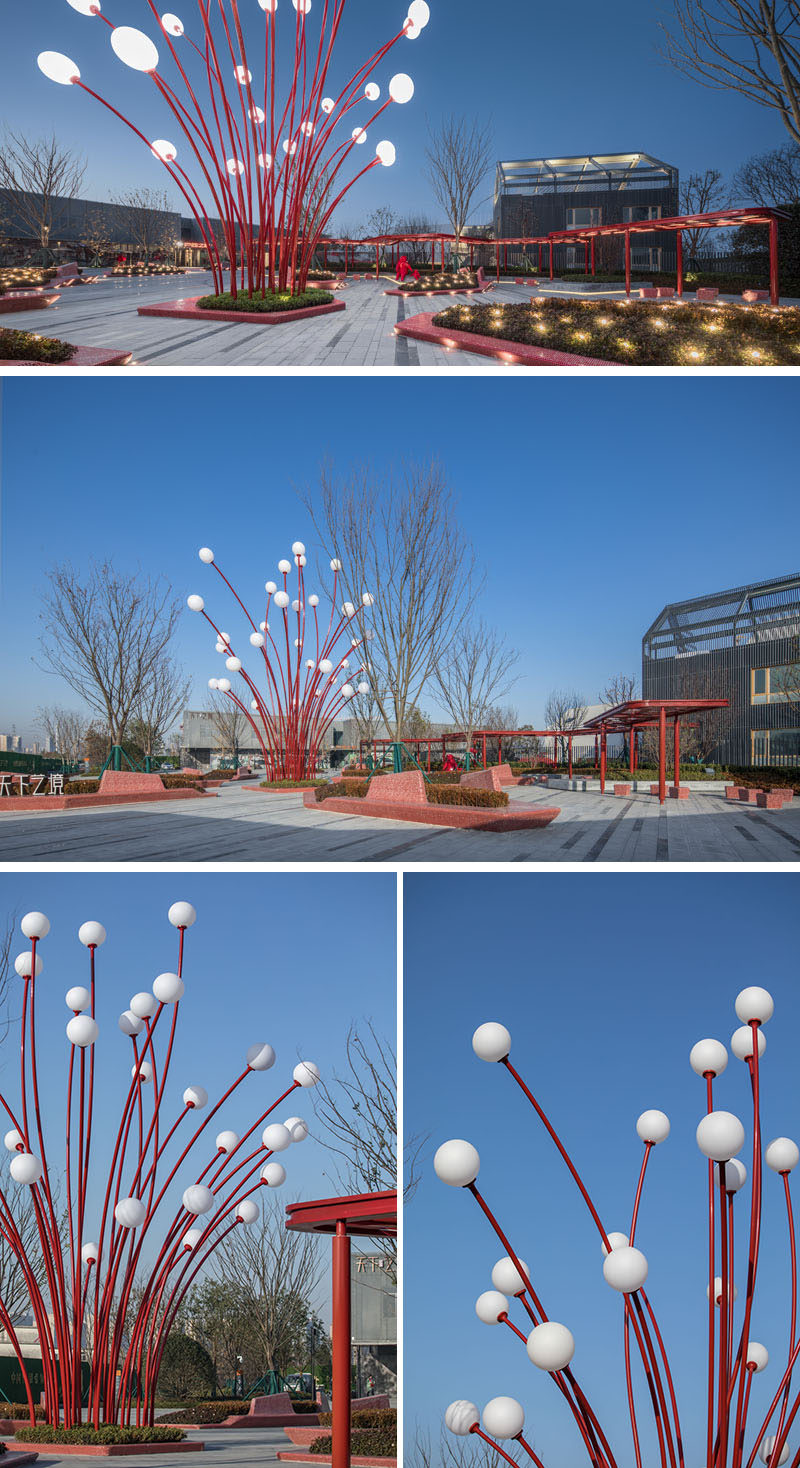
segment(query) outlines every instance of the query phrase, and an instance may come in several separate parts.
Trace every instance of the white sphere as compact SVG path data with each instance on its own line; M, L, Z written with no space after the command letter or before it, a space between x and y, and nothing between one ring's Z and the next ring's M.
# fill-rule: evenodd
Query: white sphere
M230 680L223 678L218 681L218 691L225 693L230 693L232 684L231 686Z
M214 562L214 553L210 548L206 547L200 549L198 553L200 560L204 563L208 564Z
M740 1151L745 1141L744 1127L739 1119L728 1111L720 1110L709 1113L702 1119L696 1130L696 1139L701 1152L711 1160L726 1162Z
M292 553L296 556L301 556L306 554L306 547L304 543L298 540L292 543Z
M293 599L291 604L292 606L292 610L296 613L300 611L302 607L301 599Z
M506 1027L496 1022L485 1022L477 1028L472 1037L472 1048L477 1057L485 1061L499 1062L508 1056L511 1046L511 1035Z
M171 905L168 911L168 920L174 926L180 928L188 928L194 924L197 915L193 906L187 902L180 901Z
M265 1164L261 1171L260 1177L262 1182L266 1185L272 1187L277 1187L282 1186L286 1179L286 1172L283 1166L279 1163L271 1161Z
M275 1052L272 1046L264 1042L259 1042L250 1046L246 1053L246 1061L249 1068L258 1071L270 1069L275 1062Z
M233 157L226 160L226 168L228 173L232 176L241 176L245 170L245 166L242 160Z
M183 1101L185 1105L193 1109L201 1109L205 1107L208 1101L208 1093L204 1087L196 1085L186 1087L183 1093Z
M434 1156L434 1169L440 1180L452 1186L463 1187L473 1182L479 1173L480 1165L479 1154L472 1144L462 1139L451 1139L440 1145Z
M145 991L140 991L131 998L129 1007L132 1012L139 1017L144 1019L153 1015L157 1007L157 1001L152 993Z
M277 584L273 581L270 580L265 583L265 590L269 595L273 595L277 590Z
M91 998L90 991L81 986L76 986L69 989L65 996L65 1002L68 1008L76 1012L79 1012L89 1007L91 1002Z
M175 973L167 972L157 976L153 984L153 993L160 1003L165 1004L176 1003L182 998L185 992L185 985L181 978Z
M28 1151L14 1154L10 1164L10 1172L13 1179L18 1185L34 1185L42 1175L42 1165L39 1159Z
M281 559L278 563L278 571L285 575L291 571L291 563L286 559Z
M328 675L333 671L333 662L328 659L322 659L319 664L319 668L322 673Z
M122 1033L130 1037L139 1034L143 1027L143 1020L132 1011L128 1009L121 1014L118 1021L118 1026Z
M636 1124L636 1131L642 1141L657 1144L666 1139L670 1132L670 1121L664 1112L656 1109L644 1111L639 1117Z
M24 1140L20 1132L16 1129L11 1129L4 1135L4 1145L9 1152L15 1152L20 1146L24 1147Z
M330 568L332 572L337 572L341 571L342 567L342 562L337 558L333 558L330 562Z
M749 1341L747 1346L746 1361L746 1366L752 1366L757 1374L764 1370L768 1363L769 1359L769 1354L766 1348L760 1343L753 1341Z
M770 1435L763 1438L760 1444L758 1452L759 1457L764 1464L768 1463L772 1455L777 1440L775 1435ZM784 1445L776 1461L778 1465L782 1465L786 1463L789 1457L789 1447L787 1441Z
M458 1436L468 1436L473 1428L479 1424L480 1416L477 1405L462 1398L451 1403L447 1408L444 1415L445 1425L449 1431Z
M115 1207L115 1217L118 1223L124 1228L137 1228L144 1222L146 1215L146 1209L144 1203L133 1195L119 1200Z
M752 1021L757 1021L763 1024L771 1018L774 1011L774 1003L772 997L766 989L758 986L751 986L742 990L738 995L735 1002L735 1008L737 1016L743 1023L748 1024Z
M71 1044L82 1049L87 1048L94 1044L99 1034L99 1029L97 1023L89 1014L79 1014L70 1019L66 1027L66 1035Z
M724 1189L726 1193L737 1193L747 1180L747 1168L736 1158L732 1158L721 1164L717 1164L719 1184L722 1188L722 1166L725 1172Z
M365 129L357 127L352 131L351 136L354 142L358 145L364 144L367 139L367 134Z
M295 1067L293 1071L293 1080L299 1084L302 1088L310 1088L316 1085L320 1079L320 1072L318 1067L313 1061L301 1061Z
M257 1220L259 1212L257 1204L251 1199L243 1199L238 1205L236 1211L236 1216L237 1220L245 1224L251 1224Z
M263 634L259 632L255 632L250 634L249 640L252 646L262 648L265 644L265 638Z
M714 1302L717 1307L720 1306L723 1296L722 1278L718 1276L714 1281ZM734 1302L738 1297L738 1289L734 1282L731 1288L729 1283L729 1296ZM709 1298L710 1294L709 1286L706 1286L706 1297Z
M80 79L80 71L77 65L68 57L62 53L51 51L44 51L37 56L37 65L42 72L49 80L64 85L68 85Z
M332 112L335 105L334 99L325 96L321 101L320 105L322 112L328 115Z
M345 683L341 689L341 695L344 699L349 700L355 696L355 689L351 684Z
M22 918L20 926L23 933L27 938L41 940L46 937L50 929L49 919L42 913L37 911L31 911Z
M184 34L184 27L182 22L179 17L172 13L164 13L161 18L161 24L165 31L172 36L179 37ZM205 559L207 554L209 560L213 560L213 553L201 551L200 553L201 559Z
M733 1032L730 1043L731 1050L736 1058L745 1061L753 1056L753 1031L749 1025L743 1025ZM757 1035L757 1044L759 1060L763 1055L766 1048L766 1037L761 1029L755 1031Z
M366 591L362 593L361 601L363 606L368 607L373 605L375 598L370 592Z
M205 603L203 597L197 594L191 594L187 599L187 607L194 612L200 612L204 610Z
M226 644L230 644L230 635L223 631L222 630L219 634L220 641Z
M527 1340L527 1353L532 1363L540 1369L550 1372L562 1371L570 1362L574 1354L575 1344L573 1335L567 1327L557 1322L547 1321L535 1326Z
M521 1274L511 1258L507 1256L496 1262L491 1273L492 1283L496 1289L507 1295L518 1295L528 1288L530 1283L530 1273L526 1262L520 1258L519 1263L524 1273Z
M517 1437L524 1427L524 1411L520 1403L511 1397L497 1396L486 1403L482 1415L483 1429L491 1436L501 1439L508 1439Z
M289 606L290 600L289 595L283 591L279 591L274 594L273 600L275 605L280 609L284 610Z
M157 69L159 57L157 47L144 33L132 27L119 26L112 30L110 38L112 48L119 59L130 68L149 73Z
M370 686L368 682L362 681L357 686L357 692L362 695L366 695L370 690Z
M389 140L381 140L376 147L376 155L383 166L388 167L393 166L396 160L396 150L394 144Z
M177 158L177 148L172 142L166 139L156 139L151 144L151 151L152 155L161 161L168 164L175 162ZM193 607L192 610L198 610L198 608Z
M707 1073L711 1073L715 1076L721 1075L727 1066L728 1058L725 1046L720 1042L711 1038L706 1038L695 1043L690 1052L690 1064L695 1073L699 1076L703 1076Z
M293 1116L285 1119L283 1125L289 1132L293 1143L300 1143L308 1137L309 1131L308 1125L304 1119L300 1117Z
M380 88L377 84L370 82L365 85L364 93L367 99L371 101L375 101L379 99L380 95Z
M198 1227L194 1227L187 1230L182 1237L183 1246L190 1251L194 1249L200 1241L203 1236L203 1229Z
M240 1141L239 1137L233 1130L223 1130L216 1137L215 1145L218 1151L222 1151L227 1154L233 1151L238 1147Z
M93 1241L88 1241L82 1245L81 1254L81 1258L83 1263L87 1265L96 1262L99 1254L99 1248L97 1243Z
M607 1234L608 1242L611 1250L628 1246L630 1242L628 1235L622 1232L616 1231L612 1231ZM605 1243L601 1243L601 1249L603 1257L607 1257L609 1251Z
M342 613L346 618L351 619L355 614L356 609L354 604L350 601L345 601L342 606Z
M98 0L67 0L67 3L77 12L86 16L91 16L100 13L101 7Z
M14 964L15 970L18 976L25 978L31 977L32 972L35 971L35 977L38 977L42 971L43 966L41 958L37 952L34 965L31 951L27 951L18 955L15 959Z
M208 1213L214 1205L214 1196L210 1188L202 1184L193 1184L186 1188L182 1196L183 1207L188 1212L196 1216Z
M152 1080L152 1065L150 1061L143 1060L131 1068L131 1078L135 1080L138 1079L141 1083L146 1084Z
M648 1265L646 1257L638 1248L627 1245L616 1248L606 1255L603 1265L603 1273L607 1283L614 1289L625 1294L636 1291L644 1284L648 1274Z
M208 680L208 685L209 689L214 690L218 690L219 684L217 678L212 678Z
M422 29L428 24L430 17L430 10L427 0L411 0L408 11L408 15L416 27Z
M82 924L78 931L78 937L80 942L85 946L89 947L93 946L97 947L102 945L105 941L107 935L104 926L98 922L94 921L89 921Z
M765 1161L772 1170L780 1174L792 1171L800 1159L800 1150L794 1141L785 1137L779 1137L771 1142L767 1147L765 1153Z
M252 80L252 74L248 69L241 65L237 65L234 72L235 78L240 85L245 86L249 84Z
M319 605L320 598L317 594L313 594L308 597L308 602L311 607L315 607Z
M231 672L237 672L241 670L242 666L241 660L237 657L231 656L226 659L226 668Z
M500 1315L508 1313L509 1302L506 1296L497 1290L489 1290L482 1293L475 1302L475 1310L478 1317L483 1323L496 1324Z
M392 100L397 103L404 104L412 99L414 92L414 83L408 75L403 73L399 73L392 77L389 86L389 93Z
M291 1145L292 1137L287 1127L279 1123L274 1123L266 1126L262 1134L263 1147L272 1152L285 1150Z
M259 707L257 700L254 699L250 701L250 707L252 711L257 712Z

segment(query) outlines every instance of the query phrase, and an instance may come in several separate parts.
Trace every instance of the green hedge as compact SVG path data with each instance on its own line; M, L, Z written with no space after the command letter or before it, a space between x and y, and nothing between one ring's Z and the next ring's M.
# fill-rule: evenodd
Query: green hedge
M0 1420L28 1418L30 1414L28 1403L2 1402L0 1406ZM45 1417L45 1408L39 1405L34 1405L34 1413L37 1420L43 1421Z
M376 1408L372 1409L360 1409L352 1413L351 1426L357 1429L396 1430L397 1412L396 1408ZM319 1416L320 1426L332 1426L333 1417L331 1412L321 1412Z
M74 1444L85 1445L103 1445L176 1442L184 1440L186 1434L177 1427L148 1426L144 1427L125 1427L113 1425L103 1425L98 1430L90 1426L63 1427L45 1424L17 1429L15 1437L17 1442Z
M768 767L731 767L725 768L725 776L729 778L736 784L748 788L763 789L773 787L787 788L786 787L800 788L800 766L776 768Z
M323 786L328 782L323 778L311 778L309 779L297 780L285 779L260 782L259 788L270 790L285 790L310 788Z
M397 1455L397 1438L396 1427L384 1430L352 1430L350 1446L352 1456L369 1456L393 1458ZM332 1436L328 1435L314 1439L308 1450L311 1454L332 1454Z
M362 798L366 796L369 786L369 780L359 780L346 779L339 781L326 783L316 787L315 791L317 801L321 802L333 797Z
M33 333L20 330L0 328L0 360L33 361L47 365L57 365L70 361L76 349L71 344L57 339L39 336Z
M314 289L292 296L287 293L265 293L252 296L239 292L235 298L230 292L198 298L195 304L199 309L208 310L269 313L297 310L331 303L335 299L331 293L318 289Z
M632 779L639 781L657 781L659 777L658 767L639 765L632 777L629 765L609 762L606 771L607 778L628 782ZM725 778L722 766L682 764L679 771L680 779L686 781L717 781ZM670 775L672 771L671 762L667 762ZM706 773L707 768L712 773Z
M509 798L505 792L470 788L461 786L446 786L432 783L427 786L428 804L478 808L499 808L508 806Z
M231 1416L244 1415L249 1412L250 1400L235 1399L227 1400L218 1400L193 1403L176 1411L164 1415L159 1418L159 1423L195 1423L203 1425L218 1423Z

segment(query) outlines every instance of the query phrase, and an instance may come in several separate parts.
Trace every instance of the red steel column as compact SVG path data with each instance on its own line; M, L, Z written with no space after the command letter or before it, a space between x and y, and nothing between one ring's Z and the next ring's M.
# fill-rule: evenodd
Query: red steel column
M683 234L682 230L678 230L676 236L677 288L678 297L682 297L684 288L683 261Z
M659 800L662 805L665 800L666 778L666 710L662 704L659 715Z
M332 1468L350 1468L351 1397L351 1308L350 1241L344 1221L338 1219L332 1244Z
M570 781L573 776L572 747L573 736L571 732L568 736L568 774Z
M482 756L483 768L486 769L487 767L486 757L487 753L487 747L486 736L485 732L482 736Z
M552 241L549 241L549 272L551 281L554 277L553 258L553 245Z
M495 241L496 263L496 278L499 283L500 277L500 259L499 240Z
M605 725L602 724L600 734L600 790L603 794L605 790L605 784L607 753L606 734Z
M772 306L777 306L779 302L778 240L778 223L776 218L771 218L769 224L769 257L770 279L770 298Z
M592 235L590 245L591 271L592 276L594 277L596 273L596 260L595 237L596 236Z
M376 247L376 279L380 278L379 277L380 269L379 259L380 253L380 247L378 244Z
M625 281L626 295L630 296L631 286L631 254L630 229L625 229Z
M508 272L508 263L507 244L504 244L504 273L507 274Z
M632 726L629 732L629 757L630 773L633 778L635 768L635 727Z
M589 268L589 242L584 239L584 274L588 274Z
M542 245L541 240L538 245L538 273L541 274L542 270Z
M676 716L674 720L674 742L673 755L674 761L673 786L676 790L680 788L680 719Z

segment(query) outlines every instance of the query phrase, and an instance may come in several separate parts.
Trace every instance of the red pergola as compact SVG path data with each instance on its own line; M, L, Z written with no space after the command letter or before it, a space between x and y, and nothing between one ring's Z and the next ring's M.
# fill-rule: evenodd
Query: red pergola
M385 1191L296 1203L287 1207L286 1229L332 1235L332 1468L350 1468L351 1403L351 1237L394 1238L397 1232L397 1191Z
M728 699L647 699L627 701L611 708L587 721L583 732L598 730L600 742L600 785L602 794L605 790L607 734L612 733L629 733L631 776L636 772L636 733L639 729L657 727L659 732L659 800L663 805L666 795L666 736L667 720L673 720L673 790L680 790L680 724L683 717L728 707Z

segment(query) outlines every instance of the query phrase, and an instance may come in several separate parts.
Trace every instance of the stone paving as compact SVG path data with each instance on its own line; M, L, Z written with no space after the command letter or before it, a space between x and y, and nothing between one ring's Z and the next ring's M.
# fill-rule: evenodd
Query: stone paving
M157 862L185 864L224 861L320 863L627 862L797 862L800 858L800 798L793 807L774 812L726 801L721 794L690 794L688 800L661 805L649 795L616 796L518 786L510 797L515 806L559 805L562 814L546 828L500 834L424 827L405 822L309 810L302 805L302 793L271 794L224 787L215 799L24 815L0 813L0 861L12 863Z
M188 1439L204 1443L204 1449L172 1455L154 1450L152 1454L137 1455L128 1461L144 1468L186 1468L209 1468L213 1463L219 1468L255 1468L265 1462L277 1462L278 1451L292 1451L292 1446L281 1429L263 1429L259 1428L238 1430L205 1428L201 1431L187 1433ZM107 1461L90 1455L71 1454L67 1457L39 1451L38 1468L51 1464L97 1464Z
M56 307L25 313L25 329L88 346L126 349L133 352L132 367L209 366L224 368L295 367L299 368L344 367L402 368L475 367L512 371L521 369L475 353L452 350L394 335L394 325L412 315L460 301L511 303L529 300L533 289L504 282L489 296L403 299L383 295L389 281L351 281L340 295L347 305L346 312L279 326L185 322L172 319L137 316L138 306L210 292L213 283L208 273L194 271L172 278L107 279L98 284L64 290ZM603 292L603 299L624 298L624 291ZM544 285L536 293L552 294Z

